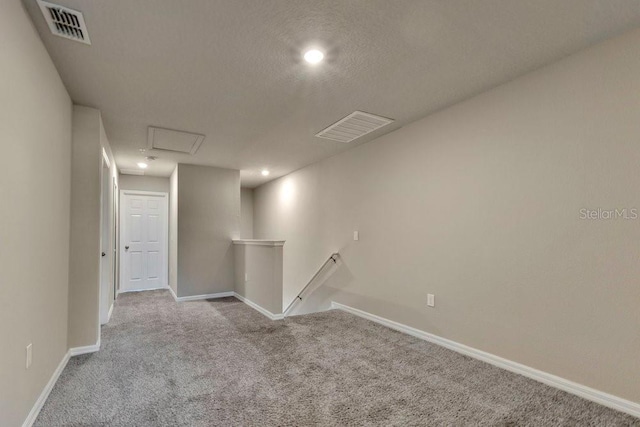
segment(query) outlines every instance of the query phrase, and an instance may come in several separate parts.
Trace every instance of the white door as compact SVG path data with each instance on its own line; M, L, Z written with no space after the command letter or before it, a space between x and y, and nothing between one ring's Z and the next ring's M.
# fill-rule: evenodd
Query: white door
M168 267L167 257L168 215L168 195L164 193L134 192L123 190L121 200L121 261L122 271L120 288L122 292L154 289L167 287Z

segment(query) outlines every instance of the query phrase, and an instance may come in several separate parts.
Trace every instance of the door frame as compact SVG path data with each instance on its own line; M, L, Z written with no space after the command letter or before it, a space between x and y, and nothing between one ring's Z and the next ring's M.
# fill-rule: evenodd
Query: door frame
M112 264L114 261L111 249L111 228L110 215L113 207L108 204L114 201L110 198L111 172L111 163L104 147L102 149L100 176L100 248L99 259L98 316L98 324L103 325L109 322L109 315L112 305L109 304L109 288L116 278L112 276ZM104 252L104 257L100 254Z
M163 248L164 252L163 263L163 273L162 282L163 286L155 289L169 289L168 283L169 257L168 251L169 247L168 241L169 215L168 202L169 192L158 192L135 190L131 190L121 189L119 196L119 214L120 220L119 242L119 279L118 294L123 293L150 290L154 289L134 290L126 290L122 288L125 281L126 263L124 260L125 254L124 249L126 238L124 234L127 228L126 217L126 204L124 201L125 196L132 195L147 196L162 197L162 208L165 214L162 224L163 232Z
M113 184L113 248L112 252L113 258L113 292L114 304L117 297L119 286L119 255L118 251L120 238L119 233L119 219L120 215L119 208L119 188L117 179L114 177L112 178Z

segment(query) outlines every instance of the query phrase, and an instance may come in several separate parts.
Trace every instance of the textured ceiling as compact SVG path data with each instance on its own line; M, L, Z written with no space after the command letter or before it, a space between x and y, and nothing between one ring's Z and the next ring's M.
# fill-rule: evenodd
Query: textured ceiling
M147 129L149 125L204 134L206 138L196 156L160 153L146 173L152 175L169 176L176 162L210 165L240 169L244 186L254 186L352 147L614 35L640 26L640 0L417 0L217 0L51 0L55 3L83 11L93 45L89 46L56 37L49 32L35 0L23 0L75 103L100 108L117 163L122 168L134 168L147 144ZM396 119L393 124L348 145L316 138L314 134L356 109ZM301 60L301 51L314 44L327 50L327 61L313 68ZM263 167L273 172L267 179L259 174Z

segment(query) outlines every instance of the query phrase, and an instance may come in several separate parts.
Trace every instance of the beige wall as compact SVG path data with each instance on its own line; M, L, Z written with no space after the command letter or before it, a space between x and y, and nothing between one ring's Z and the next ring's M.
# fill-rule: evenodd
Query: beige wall
M72 104L60 78L20 2L12 1L4 3L0 17L0 51L3 55L0 70L0 138L2 145L0 188L0 329L0 426L20 426L67 351L67 308L68 286L71 129ZM25 369L25 349L30 342L33 349L33 363L30 369Z
M98 255L100 251L100 227L101 161L100 130L99 111L87 107L74 106L73 113L72 178L69 293L69 346L73 347L97 344L99 329L97 321L98 311L98 285L100 278L100 259Z
M286 239L284 251L285 300L292 297L331 252L338 249L344 262L322 291L326 301L334 300L640 403L640 309L640 220L580 220L580 209L640 208L640 29L587 50L414 123L376 140L255 189L254 216L255 238ZM436 295L436 308L426 307L427 292ZM352 241L352 231L360 230L360 241Z
M176 295L177 295L178 249L178 169L177 165L170 177L169 214L169 285Z
M279 314L283 313L282 296L283 250L281 243L277 245L242 243L237 242L234 246L235 280L235 292L243 297L274 314Z
M178 183L178 209L177 296L201 295L234 290L234 270L232 240L239 237L240 229L240 175L238 170L179 164L177 168L179 176Z
M253 189L247 188L241 188L241 226L240 237L243 239L253 239Z
M73 109L73 135L71 171L72 184L71 199L71 219L69 279L69 347L95 345L99 339L99 328L98 317L99 311L101 248L101 212L102 146L110 153L99 110L76 105ZM108 203L112 204L113 198L111 185L109 185ZM111 177L118 175L111 158ZM110 241L113 233L109 231ZM106 247L112 247L112 241ZM113 255L110 250L107 255Z
M170 193L170 179L167 177L143 176L121 174L120 177L120 189L125 190L150 191L155 192L163 192Z

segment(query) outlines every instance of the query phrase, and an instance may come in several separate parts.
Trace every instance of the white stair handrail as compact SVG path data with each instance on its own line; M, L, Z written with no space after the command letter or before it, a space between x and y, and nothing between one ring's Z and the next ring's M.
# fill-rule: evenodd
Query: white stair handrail
M283 313L284 317L287 317L290 311L293 307L298 301L302 301L302 295L305 291L321 273L326 265L331 261L336 265L340 254L336 252L331 255L322 265L313 276L305 286L287 307Z

